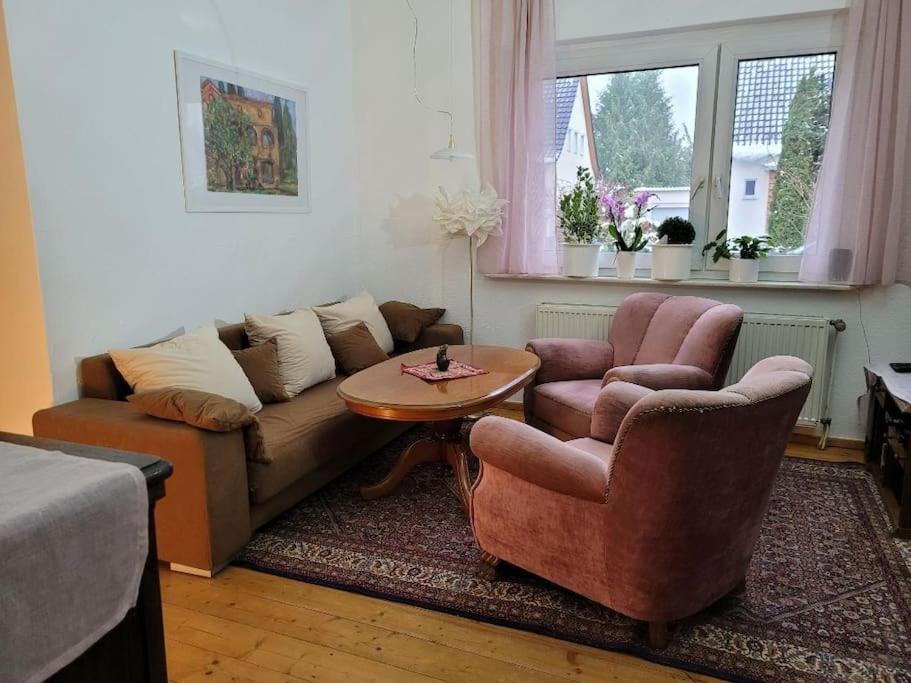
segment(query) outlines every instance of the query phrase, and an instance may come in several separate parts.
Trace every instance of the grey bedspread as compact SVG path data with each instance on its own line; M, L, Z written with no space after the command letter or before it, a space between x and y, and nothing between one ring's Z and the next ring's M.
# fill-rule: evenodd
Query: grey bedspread
M109 463L0 442L0 683L19 683L43 680L73 660L120 622L135 602L148 549L148 505L146 484L139 468L122 463Z

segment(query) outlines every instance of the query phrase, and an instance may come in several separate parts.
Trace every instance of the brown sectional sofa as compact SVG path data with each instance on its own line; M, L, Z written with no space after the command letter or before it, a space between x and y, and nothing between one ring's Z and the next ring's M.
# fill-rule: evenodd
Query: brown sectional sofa
M335 392L344 375L314 386L287 402L265 405L258 415L266 448L275 461L269 464L247 461L242 430L219 433L147 416L125 400L130 390L107 353L82 360L79 369L81 399L37 412L33 418L34 435L157 455L173 463L174 471L166 486L166 496L156 507L158 556L176 569L210 576L219 570L248 542L254 530L290 507L405 431L410 424L369 419L349 412ZM463 344L463 332L459 325L439 323L429 326L414 344L396 347L397 353L440 344ZM232 350L249 346L242 323L219 328L220 339Z

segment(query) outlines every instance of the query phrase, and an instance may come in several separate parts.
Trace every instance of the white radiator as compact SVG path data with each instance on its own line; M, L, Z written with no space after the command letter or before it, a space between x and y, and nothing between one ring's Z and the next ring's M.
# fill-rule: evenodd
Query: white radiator
M726 382L730 384L737 382L757 360L774 355L793 355L805 360L814 367L814 382L809 396L801 412L800 423L814 425L818 423L829 426L828 401L831 371L833 365L835 332L844 329L842 321L833 321L820 317L812 317L746 313ZM606 340L616 308L607 306L543 303L537 306L536 335L542 337L584 338Z

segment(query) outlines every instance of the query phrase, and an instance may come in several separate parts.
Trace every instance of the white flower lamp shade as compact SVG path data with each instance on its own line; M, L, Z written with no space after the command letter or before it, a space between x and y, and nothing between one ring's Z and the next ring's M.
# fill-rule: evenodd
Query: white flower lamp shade
M439 187L439 194L435 200L434 222L438 223L445 234L452 237L467 235L469 244L469 302L470 308L469 343L473 337L474 305L474 253L472 239L480 246L491 236L502 236L502 214L507 201L498 197L496 190L488 183L480 192L475 193L463 192L455 196L450 196L443 187Z

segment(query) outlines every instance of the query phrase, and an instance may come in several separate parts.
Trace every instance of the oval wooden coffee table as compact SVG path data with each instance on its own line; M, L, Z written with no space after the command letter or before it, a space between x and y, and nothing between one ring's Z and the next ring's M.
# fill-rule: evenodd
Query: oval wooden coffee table
M525 351L506 347L486 346L449 346L450 358L487 370L487 374L430 383L402 371L400 366L434 362L437 348L419 350L395 357L353 375L339 384L338 393L352 412L371 417L399 421L420 421L432 423L432 435L411 444L402 454L388 475L376 484L362 488L361 493L367 499L382 497L392 492L415 465L425 462L448 462L455 472L459 500L467 507L470 487L467 462L467 447L462 441L461 430L463 419L469 414L494 407L531 382L540 364L538 356Z

